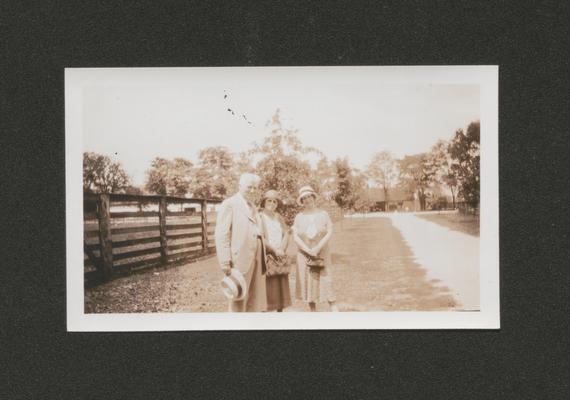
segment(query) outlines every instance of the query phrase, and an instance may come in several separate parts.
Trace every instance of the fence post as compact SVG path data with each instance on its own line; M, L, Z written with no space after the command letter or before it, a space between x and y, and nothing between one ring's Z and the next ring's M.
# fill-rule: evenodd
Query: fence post
M99 227L100 261L102 275L104 280L107 280L111 278L113 271L113 263L112 240L110 216L110 196L107 194L99 194L97 201L97 214Z
M201 212L202 234L202 248L204 253L209 252L207 226L208 228L207 221L207 201L202 199L201 204Z
M160 248L161 260L162 264L166 264L168 261L168 254L167 233L166 224L167 208L167 204L165 196L161 196L159 203L159 221L160 243Z

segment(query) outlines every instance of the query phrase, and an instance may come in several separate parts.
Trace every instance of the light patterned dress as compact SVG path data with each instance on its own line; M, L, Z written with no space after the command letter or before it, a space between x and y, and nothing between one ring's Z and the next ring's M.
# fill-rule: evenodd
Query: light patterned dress
M330 239L318 255L324 259L325 267L320 269L312 269L306 266L306 259L304 255L299 252L297 255L297 262L295 292L296 298L308 302L314 302L314 303L327 301L331 302L336 300L332 285L332 277L331 273L332 265L330 246ZM332 222L329 216L325 211L319 210L311 213L301 213L296 216L293 227L294 232L300 237L305 236L310 239L320 236L329 229L332 229Z

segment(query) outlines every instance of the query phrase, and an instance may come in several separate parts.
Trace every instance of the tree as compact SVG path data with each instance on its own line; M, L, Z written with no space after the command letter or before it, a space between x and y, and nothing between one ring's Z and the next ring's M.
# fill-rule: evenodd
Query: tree
M358 169L351 167L347 158L335 160L333 164L335 171L335 185L334 200L341 209L346 210L350 210L366 211L370 206L366 193L368 177Z
M176 158L172 160L165 159L157 156L151 163L151 167L147 172L147 179L145 185L146 190L152 193L162 195L185 196L188 192L190 186L192 175L192 169L193 165L190 161L183 158Z
M353 208L355 201L354 185L353 181L352 170L346 158L335 160L334 165L336 176L336 189L334 195L334 199L335 201L341 209L349 209Z
M286 128L282 125L279 108L266 126L271 126L271 133L266 137L250 151L250 156L259 160L255 166L255 172L261 177L260 192L272 189L279 190L284 203L281 211L287 222L291 224L295 215L299 209L296 203L299 188L304 185L311 185L317 192L321 194L321 184L315 171L311 169L310 163L304 158L311 153L322 156L318 150L310 147L303 146L295 130Z
M199 151L199 162L197 167L194 172L194 180L190 186L190 190L194 197L213 198L225 198L230 194L237 191L238 178L233 157L227 148L222 146L208 147Z
M152 160L151 166L149 170L147 170L147 176L145 186L145 188L148 192L160 195L167 195L169 190L169 183L170 161L161 157L157 157Z
M249 152L245 151L240 153L235 161L234 167L236 175L238 176L244 173L253 173L254 169L251 158Z
M127 194L138 195L142 195L143 193L142 189L138 187L133 185L128 185L124 190L125 193Z
M366 212L370 210L372 203L369 199L367 192L369 188L367 183L369 178L366 173L354 168L352 171L353 175L353 197L354 195L353 209L357 212Z
M427 154L422 153L416 155L406 156L401 160L399 161L400 179L403 185L410 191L417 194L420 203L420 207L422 211L426 209L426 202L427 194L426 189L432 184L435 174L435 169Z
M480 200L480 123L477 121L469 124L465 133L462 129L457 130L453 139L449 147L449 153L452 159L451 169L456 176L459 183L459 194L470 204L474 207L478 205Z
M392 154L387 151L382 151L375 154L367 168L367 173L372 180L383 189L386 204L386 208L388 206L389 196L389 190L395 186L398 182L399 171L398 164Z
M83 187L85 191L95 193L116 193L124 191L130 185L130 178L124 170L119 162L112 162L110 158L106 156L92 152L83 152Z
M334 163L329 162L329 160L323 155L317 163L316 168L314 175L319 184L320 188L321 195L324 199L329 200L334 200L335 192L337 188L336 177L336 173Z
M310 164L291 155L283 155L279 157L274 156L268 156L259 161L256 167L256 173L261 177L260 188L261 192L272 189L279 191L285 206L290 206L295 207L295 203L299 188L304 184L310 184L316 191L320 192L320 187L316 186L311 180L311 173Z
M168 186L169 192L177 196L185 196L188 192L191 184L192 178L193 166L192 162L183 158L175 158L171 163L171 167L169 173L169 184Z
M431 149L430 156L435 167L435 179L449 188L452 195L453 208L456 209L456 197L458 189L458 178L456 172L452 168L453 161L450 154L449 149L450 143L440 139Z

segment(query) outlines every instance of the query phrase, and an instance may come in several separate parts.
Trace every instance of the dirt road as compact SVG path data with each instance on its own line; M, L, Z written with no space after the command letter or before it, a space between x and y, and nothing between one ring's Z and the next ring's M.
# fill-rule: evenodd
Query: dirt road
M479 310L480 303L479 282L479 237L453 230L418 217L412 214L400 214L389 215L394 226L398 228L415 255L417 260L427 272L428 278L441 280L443 284L449 287L462 310Z
M441 278L433 277L420 265L399 229L394 226L390 218L382 217L365 219L345 219L335 224L335 231L332 241L334 286L340 311L359 311L452 310L459 305L448 287L443 284ZM85 291L85 312L106 313L158 312L226 312L227 305L219 289L221 276L214 257L209 259L176 267L157 269L143 273L121 278ZM303 311L309 309L301 301L295 301L292 307L285 311ZM294 272L290 277L290 284L293 293L295 277ZM318 304L319 311L328 311L327 304ZM289 254L294 255L296 250L291 247Z

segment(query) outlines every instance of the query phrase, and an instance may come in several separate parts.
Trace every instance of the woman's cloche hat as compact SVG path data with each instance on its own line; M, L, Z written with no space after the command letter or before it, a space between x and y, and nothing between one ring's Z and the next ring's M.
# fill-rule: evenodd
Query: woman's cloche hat
M279 195L278 191L274 190L269 190L263 194L260 204L262 208L263 207L265 206L265 201L268 199L273 199L277 201L280 205L282 202L282 201Z
M297 199L297 203L302 206L302 199L308 196L313 196L316 200L317 196L317 195L315 191L313 190L311 186L303 186L299 191L299 195Z
M239 301L244 299L247 294L247 285L244 275L238 270L232 267L230 275L224 277L221 283L222 293L230 300L235 301Z

